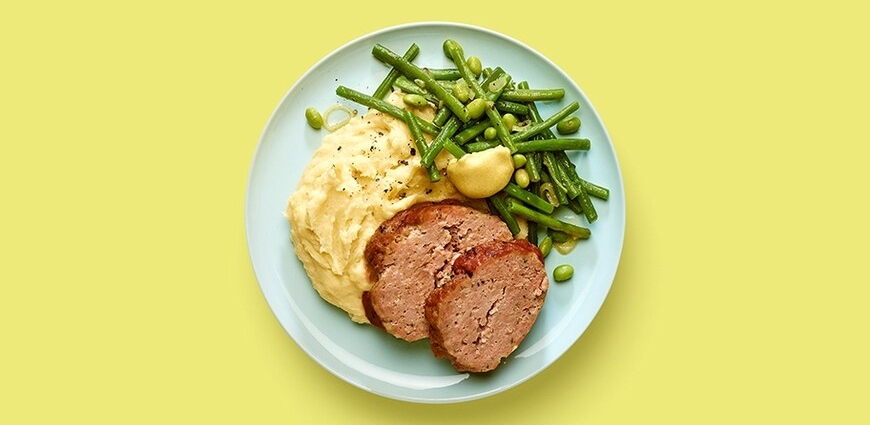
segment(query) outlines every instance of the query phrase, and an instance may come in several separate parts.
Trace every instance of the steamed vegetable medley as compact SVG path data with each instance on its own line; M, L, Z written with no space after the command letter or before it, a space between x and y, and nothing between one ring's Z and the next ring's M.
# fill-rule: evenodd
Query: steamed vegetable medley
M338 96L396 117L407 124L416 145L421 167L426 168L430 181L438 181L444 177L433 160L444 149L457 159L447 169L447 176L459 191L470 198L485 199L491 210L502 218L515 236L522 231L517 218L526 219L528 239L541 247L545 255L553 248L567 253L578 240L590 238L589 228L558 219L554 213L560 207L568 208L592 224L598 217L592 198L607 201L609 190L580 176L567 152L590 150L591 140L572 136L580 131L579 102L572 101L552 115L543 118L538 112L537 102L564 100L565 92L563 88L533 88L525 81L517 81L501 67L485 67L477 56L467 56L456 40L448 39L443 43L443 51L456 67L435 69L413 63L420 50L415 43L401 56L377 43L372 50L373 56L392 68L372 95L339 85L335 91ZM394 88L404 93L403 102L409 108L402 108L384 100ZM425 120L408 110L428 106L437 108L432 121ZM306 110L306 117L315 129L323 126L325 118ZM564 267L559 270L557 281L569 279L574 270ZM543 231L545 237L538 242L539 230Z

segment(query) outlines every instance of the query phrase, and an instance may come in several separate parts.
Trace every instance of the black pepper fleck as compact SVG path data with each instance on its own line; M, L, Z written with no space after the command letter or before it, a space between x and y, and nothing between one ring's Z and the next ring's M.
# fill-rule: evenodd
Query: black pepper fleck
M416 150L415 148L411 148L410 150L410 154L411 156L415 156L416 154Z

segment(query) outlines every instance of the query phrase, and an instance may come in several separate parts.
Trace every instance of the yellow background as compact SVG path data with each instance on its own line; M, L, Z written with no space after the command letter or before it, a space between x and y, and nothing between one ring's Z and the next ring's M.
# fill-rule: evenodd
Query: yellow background
M6 2L0 9L0 388L0 423L415 423L763 423L868 423L868 344L867 197L870 99L867 8L854 2L686 1L544 3L331 1L325 2L124 2L87 0L79 2ZM379 398L349 385L317 366L290 339L269 310L253 275L246 248L243 207L249 165L263 127L286 91L318 59L352 39L387 26L425 20L452 20L486 27L518 39L549 57L571 75L595 104L613 138L625 181L628 219L622 261L611 292L599 315L578 342L548 370L510 391L482 400L452 405L419 405Z

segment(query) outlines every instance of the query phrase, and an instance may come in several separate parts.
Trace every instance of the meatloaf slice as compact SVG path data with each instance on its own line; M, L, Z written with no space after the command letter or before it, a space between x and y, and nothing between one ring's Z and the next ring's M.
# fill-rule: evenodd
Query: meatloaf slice
M493 241L473 248L456 259L453 265L455 276L442 287L433 291L427 298L425 306L425 315L430 326L430 345L436 357L448 359L456 370L462 372L486 372L496 369L501 361L514 351L530 331L542 308L549 284L541 253L538 248L524 239L508 241Z
M429 326L425 319L424 304L429 293L452 276L452 263L457 256L474 246L493 240L512 240L512 235L502 220L496 216L453 200L421 203L400 212L380 225L367 244L365 254L373 286L362 298L367 317L373 325L381 327L395 337L409 341L416 341L428 337Z

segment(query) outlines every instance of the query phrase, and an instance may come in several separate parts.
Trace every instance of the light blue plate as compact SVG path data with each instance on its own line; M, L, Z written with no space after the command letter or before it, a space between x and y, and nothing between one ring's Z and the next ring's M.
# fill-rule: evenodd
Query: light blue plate
M366 35L347 44L320 60L290 89L265 127L251 165L246 202L246 223L249 253L261 289L274 314L293 340L322 367L356 387L388 398L423 403L449 403L483 398L509 389L536 375L558 359L581 336L599 310L611 286L618 265L624 237L625 213L623 184L613 145L596 111L578 86L557 66L531 48L507 36L485 29L456 23L428 22L392 27ZM483 375L456 374L447 361L434 359L426 341L408 344L370 326L353 323L344 312L319 298L291 247L288 224L283 215L287 199L294 190L304 168L326 131L315 131L306 124L303 111L311 105L321 110L338 101L364 112L364 108L335 96L335 88L340 84L371 94L389 70L370 55L373 44L381 43L401 55L414 42L421 48L415 63L431 67L451 67L441 47L447 37L459 41L467 56L478 55L485 66L501 66L518 81L527 80L533 88L566 88L565 100L539 105L541 115L547 117L572 100L579 100L582 126L579 136L592 140L592 150L571 155L582 176L611 189L609 201L594 200L600 218L590 226L593 235L565 257L553 250L546 263L551 276L556 264L572 263L576 271L571 282L552 283L540 318L521 346L496 371ZM581 225L588 225L579 217L564 213L565 218Z

